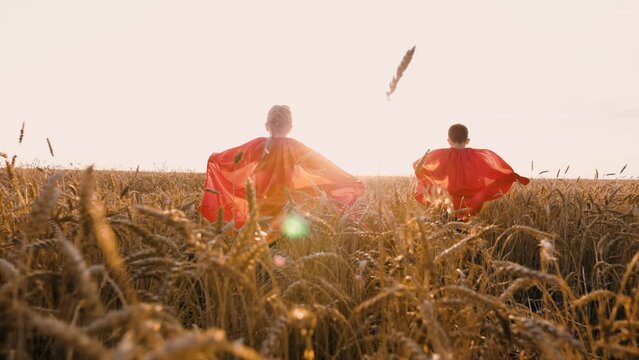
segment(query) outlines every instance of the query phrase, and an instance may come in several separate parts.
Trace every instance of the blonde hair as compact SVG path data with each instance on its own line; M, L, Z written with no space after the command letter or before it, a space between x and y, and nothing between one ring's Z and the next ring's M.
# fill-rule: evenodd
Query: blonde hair
M272 134L276 133L277 134L287 133L291 130L292 126L292 115L291 111L289 107L285 105L274 105L268 112L266 124L267 128Z

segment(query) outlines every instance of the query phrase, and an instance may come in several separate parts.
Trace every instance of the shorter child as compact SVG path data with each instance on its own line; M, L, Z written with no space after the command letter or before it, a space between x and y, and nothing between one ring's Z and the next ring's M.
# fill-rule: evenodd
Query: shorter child
M451 147L436 150L429 152L413 164L418 183L416 189L415 197L418 202L428 205L436 195L438 188L445 190L452 201L452 205L456 211L456 218L464 220L480 211L484 203L495 199L508 192L515 181L525 185L529 183L529 179L518 175L503 159L490 150L467 148L469 141L467 127L458 123L450 127L448 131L448 142Z

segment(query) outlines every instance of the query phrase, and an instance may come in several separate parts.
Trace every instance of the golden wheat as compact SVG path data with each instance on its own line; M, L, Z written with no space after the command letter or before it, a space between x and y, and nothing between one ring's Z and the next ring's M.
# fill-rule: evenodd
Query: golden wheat
M526 188L517 187L501 200L488 204L479 216L466 223L443 221L439 209L421 207L411 199L414 180L403 178L365 178L368 192L345 214L319 198L315 209L304 215L311 227L307 238L293 240L282 237L273 244L261 226L251 184L247 185L251 209L249 222L238 231L220 218L214 225L202 220L194 209L201 195L202 174L78 171L57 172L50 169L23 169L8 161L0 181L0 357L156 359L192 357L207 358L291 358L295 359L408 358L617 358L637 356L639 306L639 242L639 181L576 181L557 179L534 182Z

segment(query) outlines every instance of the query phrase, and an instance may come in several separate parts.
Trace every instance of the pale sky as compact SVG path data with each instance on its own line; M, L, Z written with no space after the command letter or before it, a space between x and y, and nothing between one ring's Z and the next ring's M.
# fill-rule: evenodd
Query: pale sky
M265 135L263 123L272 104L288 104L294 112L294 129L291 136L312 147L349 172L361 175L410 174L412 162L430 148L446 147L446 129L459 121L470 128L471 147L494 149L522 175L531 176L531 159L535 164L534 174L548 169L547 178L570 164L569 176L592 177L597 168L600 173L617 172L628 162L624 176L639 176L639 1L592 0L478 1L280 1L0 0L0 152L17 155L20 163L95 165L99 168L130 168L204 171L208 155ZM388 84L405 51L416 44L416 54L390 102L385 97ZM23 121L27 123L24 144L18 145L18 132ZM52 141L56 157L49 156L45 137Z

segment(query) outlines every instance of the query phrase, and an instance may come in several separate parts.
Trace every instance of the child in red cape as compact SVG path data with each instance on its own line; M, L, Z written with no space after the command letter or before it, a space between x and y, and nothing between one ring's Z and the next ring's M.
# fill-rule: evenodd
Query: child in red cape
M413 164L418 183L416 189L415 198L419 203L427 204L437 197L436 191L438 187L446 191L450 197L458 219L465 220L470 216L480 211L484 203L495 199L508 192L515 181L525 185L529 183L529 179L518 175L503 159L490 150L467 148L469 141L467 127L458 123L450 127L448 133L448 142L451 148L439 149L429 152Z
M265 126L271 136L257 138L242 145L210 156L208 162L204 195L199 209L202 216L212 222L217 221L218 209L222 209L223 219L227 221L234 220L235 228L240 228L245 222L248 215L248 205L246 189L246 180L251 179L255 189L259 215L273 218L272 226L277 227L285 206L290 198L298 198L301 193L313 196L320 196L322 191L331 199L342 205L351 205L363 192L363 184L353 176L347 173L313 150L301 143L287 136L292 128L292 115L288 106L276 105L270 109Z

